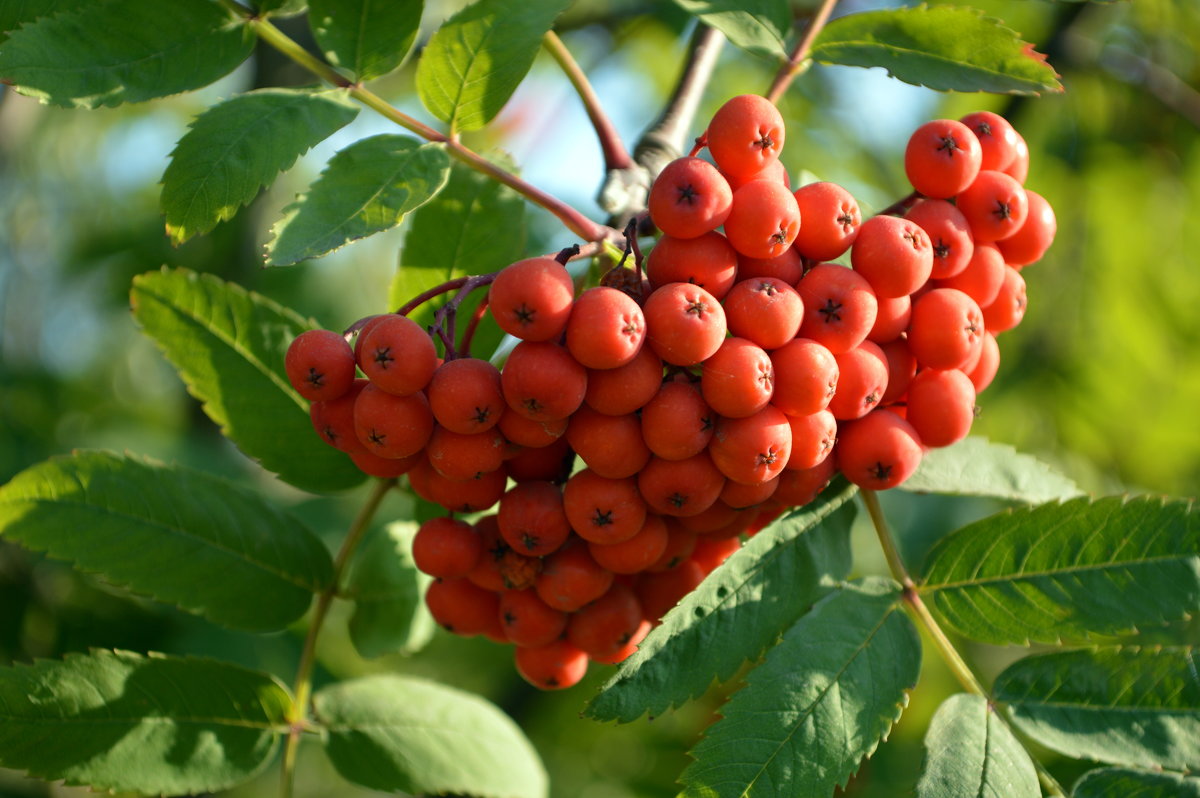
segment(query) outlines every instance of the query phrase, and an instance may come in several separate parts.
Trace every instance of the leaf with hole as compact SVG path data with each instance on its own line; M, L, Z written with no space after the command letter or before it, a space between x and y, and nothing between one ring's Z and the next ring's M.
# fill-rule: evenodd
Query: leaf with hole
M645 713L654 715L702 694L714 680L728 680L746 660L754 660L850 571L849 530L857 508L851 501L857 489L840 479L807 507L801 508L758 533L669 612L587 707L586 713L595 718L630 722Z
M101 452L81 452L71 456L54 458L24 470L0 489L0 538L75 565L129 591L174 604L226 627L260 632L280 630L306 613L314 593L324 589L333 577L329 553L298 519L280 512L249 490L200 472L155 464L144 459Z
M1018 728L1032 739L1067 756L1124 766L1184 770L1200 770L1200 666L1195 648L1179 646L1155 648L1117 647L1070 651L1028 657L1017 661L996 678L994 697L1007 705Z
M1081 499L1003 512L964 527L938 542L928 557L922 594L951 628L972 639L995 644L1057 641L1099 635L1113 635L1184 618L1200 608L1200 520L1189 503L1142 497L1128 500L1112 497L1094 501Z
M316 325L264 297L210 275L165 269L135 277L130 297L135 319L176 367L192 395L201 401L204 411L243 452L288 483L308 491L336 491L362 483L364 477L345 454L326 444L313 430L306 401L289 385L283 364L287 348L296 335Z
M350 242L398 226L406 214L418 208L438 193L449 176L449 156L440 144L422 144L415 139L391 134L381 134L358 141L335 154L308 192L286 208L284 216L272 229L274 237L267 247L267 265L287 265L328 254Z
M886 579L871 577L833 591L793 625L746 679L746 685L721 708L722 719L713 724L689 754L696 760L683 772L684 795L709 798L752 798L783 795L830 796L856 772L863 758L871 755L903 711L920 672L921 650L916 630L902 610L899 586Z
M54 105L92 108L149 100L200 88L231 72L251 54L255 39L253 32L217 3L204 0L98 0L55 15L42 17L11 33L0 52L0 78L15 85L20 92Z

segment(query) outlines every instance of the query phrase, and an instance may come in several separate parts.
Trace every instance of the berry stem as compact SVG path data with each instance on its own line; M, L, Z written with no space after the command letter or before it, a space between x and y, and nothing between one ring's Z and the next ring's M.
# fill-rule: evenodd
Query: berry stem
M312 55L268 20L256 16L248 9L231 0L218 0L221 5L242 17L259 38L324 81L348 91L349 96L405 129L429 141L444 145L450 155L470 167L508 186L530 201L552 213L574 234L588 241L600 241L619 237L618 231L593 221L571 206L500 167L466 147L455 136L448 136L398 110L372 91L349 81L329 65Z
M926 632L952 673L967 692L985 698L997 718L1008 727L1017 740L1021 737L1004 716L1002 705L993 698L974 673L945 633L922 600L915 584L906 569L883 512L876 491L861 488L860 495L871 519L893 578L902 585L905 610ZM1061 785L1025 746L1043 787L1048 795L1061 797L1066 795Z
M543 46L558 64L574 88L583 104L587 114L599 139L605 162L606 171L630 168L634 164L611 120L601 107L599 99L583 71L557 34L550 30L543 36Z
M488 285L494 281L497 273L489 273L484 275L472 276L462 279L459 289L453 298L436 311L430 333L437 335L442 341L445 351L445 361L456 359L459 355L455 348L455 341L456 335L455 328L458 309L469 294L477 288Z
M476 331L484 316L488 306L489 296L485 295L475 309L464 333L459 348L460 357L470 357L470 348Z
M317 640L332 601L338 593L351 557L364 535L387 492L396 484L396 479L378 480L371 493L350 526L333 563L333 575L328 587L319 594L303 645L293 690L295 698L292 711L288 719L290 727L285 744L281 771L280 798L292 798L297 750L301 734L309 728L308 713L312 689L312 675L315 664Z
M792 52L787 62L781 66L765 96L773 105L777 103L793 80L809 68L811 63L808 59L808 54L814 41L827 22L837 0L824 0L811 19L803 35Z

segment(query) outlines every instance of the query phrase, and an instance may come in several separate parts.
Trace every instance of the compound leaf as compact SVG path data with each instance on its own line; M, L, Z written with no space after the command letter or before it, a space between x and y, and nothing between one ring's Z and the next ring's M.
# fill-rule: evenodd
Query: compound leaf
M630 722L646 712L654 715L702 694L714 680L729 679L746 660L754 660L818 600L832 589L834 582L844 578L850 570L849 531L857 507L850 501L857 490L842 479L812 503L761 531L670 611L587 707L586 713L595 718Z
M946 700L934 715L925 739L927 754L924 770L917 786L916 798L960 798L964 796L1018 798L1040 798L1041 792L1036 771L1029 755L983 696L957 694Z
M736 46L751 52L775 56L786 57L785 41L792 27L792 13L787 0L675 0L676 4L692 15L697 17L705 24L722 32Z
M550 30L556 17L569 4L569 0L477 0L454 15L432 36L417 66L417 90L423 104L435 117L449 124L451 130L464 131L481 128L498 114L532 66L545 33Z
M400 264L391 284L389 308L393 310L424 291L458 277L484 274L498 270L522 257L526 239L525 202L514 190L461 164L452 165L448 182L439 194L412 214L400 258ZM475 337L480 352L498 343L502 334L488 313ZM445 303L447 296L424 304L408 315L423 326L432 323L435 311ZM466 300L459 310L459 319L469 319L487 291L480 290Z
M1200 778L1167 772L1153 772L1115 768L1103 768L1086 773L1077 783L1072 791L1072 798L1200 798Z
M327 254L350 242L397 226L407 213L419 207L438 193L449 177L449 157L440 144L422 144L415 139L391 134L381 134L358 141L335 154L308 192L286 208L284 217L273 227L274 238L268 246L267 265L286 265Z
M305 614L314 593L328 586L332 570L328 551L298 520L275 509L255 493L201 472L155 464L146 460L104 452L82 452L70 456L54 458L26 469L0 489L0 537L65 561L134 592L172 603L224 626L251 631L276 631Z
M396 69L407 55L416 39L423 10L423 0L309 0L309 22L315 39L331 63L348 71L361 83L384 75Z
M271 762L281 734L286 732L292 701L287 691L270 676L216 660L96 650L88 654L69 654L62 660L0 668L0 765L26 771L32 776L105 790L177 795L220 791L248 780Z
M66 12L39 18L13 32L0 49L0 77L14 84L19 91L54 105L91 108L143 101L200 88L230 72L250 55L255 41L254 33L231 13L209 0L96 0Z
M164 270L136 276L131 294L134 317L179 371L191 394L203 403L203 410L241 450L288 483L313 492L349 488L365 479L345 454L327 445L313 431L306 402L289 384L283 367L286 350L293 337L314 325L269 299L209 275L201 275L184 269Z
M1185 617L1200 607L1200 521L1190 503L1149 498L1124 499L1113 497L1093 501L1081 499L1003 512L973 523L942 539L929 554L922 591L950 627L972 639L996 644L1042 642L1130 632L1142 625L1161 624Z
M942 6L921 6L849 14L829 22L818 36L812 48L812 58L820 63L865 67L881 67L904 82L943 91L979 91L1016 94L1037 94L1044 91L1062 92L1058 76L1042 55L1013 31L974 8Z
M377 675L334 685L318 692L314 698L317 717L327 730L327 752L338 772L352 782L377 790L418 794L451 793L500 798L543 798L547 793L547 776L535 750L516 724L493 705L472 694L421 679L391 675Z
M1018 661L996 677L994 696L1007 705L1019 729L1043 745L1073 757L1126 766L1194 770L1200 767L1200 672L1195 649L1183 646L1154 648L1111 647L1063 652L1028 657Z
M212 230L219 221L228 220L310 148L353 120L358 111L341 92L317 92L283 89L266 89L243 94L209 108L193 121L187 134L176 145L162 180L163 188L160 202L173 243L180 244L192 236Z
M979 437L969 437L951 446L930 450L923 457L919 468L901 487L904 491L989 497L1035 504L1078 497L1083 493L1072 481L1056 472L1032 456L1020 453L1010 446L991 442Z
M414 522L396 522L368 539L357 556L349 582L346 597L354 602L355 608L349 623L350 635L357 651L364 657L376 657L391 653L411 654L423 648L433 636L436 626L423 600L425 590L432 579L417 569L412 558L412 540L417 528Z
M920 642L914 627L900 607L900 588L889 580L872 578L847 585L829 594L795 624L747 677L747 686L735 694L722 709L723 718L711 726L703 740L690 752L695 760L682 775L685 796L748 798L783 795L829 796L856 771L862 759L872 754L907 704L907 692L915 686L920 671Z

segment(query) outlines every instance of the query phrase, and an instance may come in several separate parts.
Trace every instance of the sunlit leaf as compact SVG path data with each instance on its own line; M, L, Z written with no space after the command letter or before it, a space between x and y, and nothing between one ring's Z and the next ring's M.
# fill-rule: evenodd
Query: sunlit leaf
M782 57L786 57L785 41L792 26L792 13L787 0L675 0L676 4L692 15L697 17L705 24L722 32L734 45L752 52Z
M1072 482L1032 456L1020 453L1010 446L991 442L979 437L969 437L951 446L926 452L917 471L902 484L901 489L914 492L983 496L1034 504L1080 496L1083 492Z
M1200 777L1188 776L1179 773L1153 772L1115 768L1106 768L1091 771L1079 780L1072 791L1072 798L1200 798Z
M1007 798L1041 798L1041 792L1036 771L1029 755L983 696L957 694L946 700L934 715L925 738L926 762L916 793L917 798L962 798L966 796L1003 796Z
M389 73L401 64L416 39L423 10L423 0L309 0L309 22L315 39L332 64L348 70L359 81L365 82Z

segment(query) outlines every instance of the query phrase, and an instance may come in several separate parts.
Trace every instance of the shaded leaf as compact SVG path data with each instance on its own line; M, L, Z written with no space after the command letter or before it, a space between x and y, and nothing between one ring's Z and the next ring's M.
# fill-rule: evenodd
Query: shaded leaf
M359 111L341 92L315 92L285 89L266 89L237 96L207 109L191 123L189 131L176 145L164 175L160 204L166 217L167 230L176 245L195 235L212 230L218 222L230 219L306 151L352 121Z
M1114 768L1092 770L1079 780L1072 791L1072 798L1200 798L1200 778L1176 773L1152 772Z
M452 16L435 33L424 50L417 66L417 90L423 104L437 118L448 124L453 132L480 129L496 116L528 72L541 45L542 38L562 10L570 4L570 0L478 0Z
M547 777L536 752L517 725L495 706L474 695L421 679L389 675L379 675L333 685L318 692L314 698L317 717L327 729L327 752L338 772L350 781L373 789L418 794L458 793L497 798L541 798L547 794Z
M205 412L242 451L288 483L309 491L334 491L357 485L365 478L345 454L326 444L313 430L306 401L289 385L284 368L286 349L295 336L314 325L273 301L210 275L201 275L184 269L164 270L136 276L131 294L134 317L179 371L191 394L201 401Z
M916 793L919 798L961 798L968 796L1003 798L1041 798L1041 792L1037 774L1029 755L982 696L958 694L946 699L934 716L925 738L926 762Z
M0 77L15 84L19 91L55 105L93 108L147 100L204 87L233 70L251 54L255 39L253 32L218 4L207 0L98 0L71 11L39 19L13 32L0 50Z
M331 63L348 71L361 83L390 73L401 64L415 41L422 16L423 0L309 0L309 22L315 39Z
M838 485L829 488L811 505L794 512L760 532L671 610L587 707L586 713L595 718L630 722L644 713L656 714L702 694L714 680L728 680L746 660L756 659L833 587L834 582L844 578L850 570L849 530L857 507L850 501L857 490L840 479Z
M943 91L978 91L1019 94L1037 94L1045 91L1062 92L1057 74L1036 51L1013 31L974 8L924 5L911 8L900 8L849 14L829 22L817 37L810 56L820 63L883 68L902 81Z
M697 17L705 24L722 32L736 46L752 52L783 57L787 55L784 43L792 27L792 13L787 0L752 0L740 2L736 0L675 0L676 4L692 15Z
M65 659L0 669L0 765L26 771L33 777L91 786L95 789L178 795L223 790L250 779L272 760L292 705L289 694L272 676L214 660L96 650L89 654L68 654Z
M1138 648L1134 647L1111 647L1055 653L1021 659L1000 674L994 685L994 697L1007 704L1018 729L1041 744L1072 757L1139 768L1200 769L1200 665L1193 647Z
M26 469L0 489L0 538L69 562L84 571L99 574L112 583L199 614L220 625L252 631L278 631L304 614L314 594L330 584L332 569L327 549L296 519L267 504L255 493L204 473L104 452L82 452L70 456L54 458Z
M431 199L445 184L449 173L449 158L440 144L424 144L405 136L382 134L360 140L336 153L309 191L286 208L284 217L272 227L274 238L268 245L267 265L286 265L327 254L350 242L397 226L405 215Z
M922 591L949 626L969 638L991 643L1053 642L1095 634L1111 635L1183 618L1200 607L1200 522L1190 503L1149 498L1124 499L1112 497L1092 502L1086 499L1003 512L965 527L941 540L929 554Z
M302 13L307 5L306 0L251 0L251 4L261 13L271 16L288 16Z
M411 522L396 522L369 538L358 553L345 597L354 602L355 608L349 624L351 638L359 654L369 658L391 653L411 654L423 648L433 636L436 625L423 600L425 590L432 579L417 569L412 558L412 540L418 526Z
M87 4L90 0L7 0L0 4L0 45L8 38L7 34L24 24L40 18L75 9Z
M969 437L951 446L926 451L917 470L901 487L904 491L991 497L1034 504L1077 497L1084 494L1073 482L1030 455L1020 453L1010 446L994 443L978 437Z
M682 775L686 796L753 798L757 796L801 795L813 798L831 795L837 786L844 786L863 758L872 754L907 704L907 692L915 686L920 670L920 642L914 627L900 607L900 588L889 580L870 577L858 584L849 584L829 594L795 624L747 677L747 686L735 694L722 709L723 718L711 726L703 740L689 753L695 760Z

